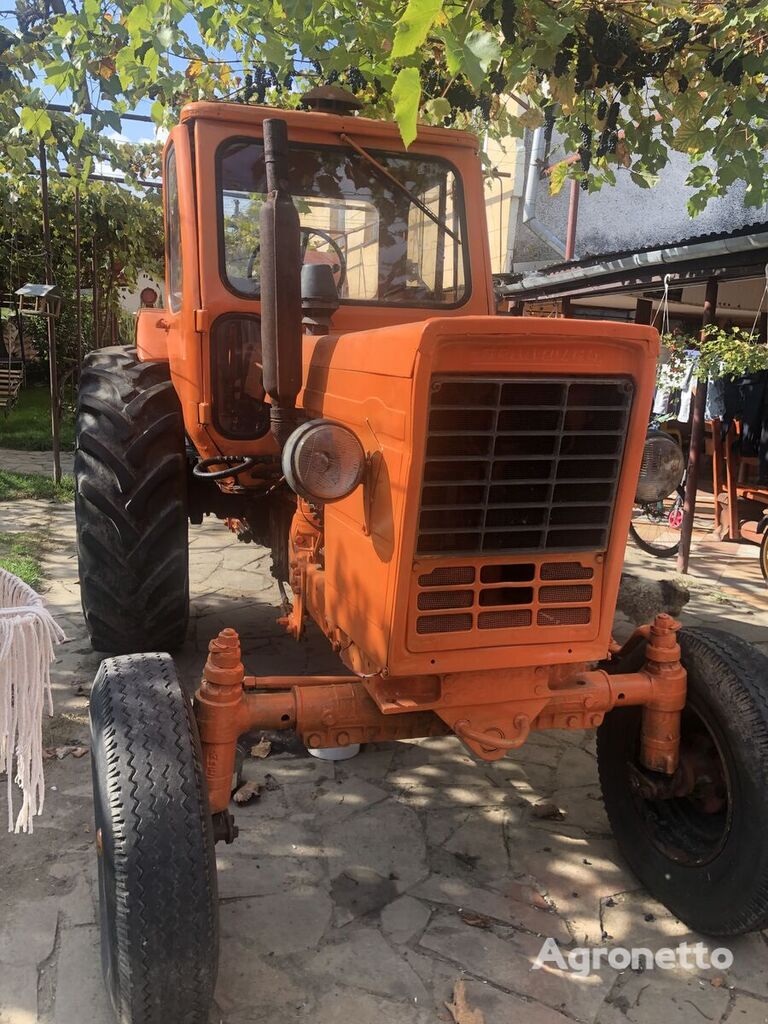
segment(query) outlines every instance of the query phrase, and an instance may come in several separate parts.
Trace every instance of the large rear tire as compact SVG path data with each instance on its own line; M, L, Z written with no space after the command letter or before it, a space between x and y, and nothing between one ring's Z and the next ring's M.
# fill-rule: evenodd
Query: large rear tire
M90 708L94 799L98 857L102 966L107 987L119 1024L207 1024L216 979L218 952L218 915L214 844L197 730L190 702L183 693L171 658L165 654L143 654L104 660L93 685Z
M76 494L75 503L82 609L94 649L112 653L177 649L185 638L189 608L188 569L187 474L182 411L165 362L138 362L135 348L113 347L92 352L84 362L78 399L75 466Z
M629 707L611 711L597 731L598 770L608 819L622 854L645 887L693 930L716 936L730 936L768 927L768 659L757 649L739 639L716 630L684 629L679 635L683 664L688 672L688 696L681 722L681 762L692 771L696 786L684 796L650 800L637 789L641 708ZM611 670L619 672L638 670L645 659L642 645Z

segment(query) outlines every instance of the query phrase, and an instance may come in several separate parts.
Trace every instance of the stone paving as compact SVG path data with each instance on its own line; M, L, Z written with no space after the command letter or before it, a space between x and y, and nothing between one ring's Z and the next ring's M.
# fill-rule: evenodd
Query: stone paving
M530 970L545 937L568 946L670 946L699 939L649 898L620 860L598 796L592 735L543 733L510 758L491 764L477 762L452 738L369 746L355 759L333 764L277 746L267 759L246 761L245 775L264 784L259 800L236 812L242 835L232 847L218 848L221 909L221 958L214 1020L234 1024L432 1024L568 1024L656 1024L661 1019L682 1024L762 1024L768 1020L768 962L765 935L757 934L728 943L735 957L731 970L657 970L650 974L604 966L586 978L554 969ZM31 837L0 834L0 1024L108 1024L112 1019L100 978L89 757L48 760L46 805ZM333 672L337 666L321 636L296 646L276 625L278 594L269 576L267 552L235 542L220 523L211 522L192 530L191 561L193 604L188 642L178 661L185 683L195 686L209 638L226 624L239 629L249 669L258 672ZM87 743L87 693L98 663L86 640L80 616L72 506L25 501L0 504L0 530L38 529L49 534L47 601L68 635L54 671L56 716L45 723L45 746ZM754 548L713 545L699 532L693 559L692 598L683 620L731 629L768 649L766 598ZM657 576L669 575L670 567L629 549L633 569ZM565 815L559 820L537 817L532 806L551 800ZM6 814L2 785L0 823Z

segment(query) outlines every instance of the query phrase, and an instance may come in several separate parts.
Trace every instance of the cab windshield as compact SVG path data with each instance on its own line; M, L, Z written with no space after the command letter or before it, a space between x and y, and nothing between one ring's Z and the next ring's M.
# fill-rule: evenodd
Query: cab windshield
M342 302L423 307L449 307L461 304L468 296L465 261L464 211L459 178L451 165L441 159L371 151L371 155L403 188L398 188L352 148L293 145L289 157L289 184L301 225L302 257L305 263L328 263L332 268ZM259 213L265 198L265 170L262 144L259 140L235 139L223 144L218 153L219 216L224 282L240 296L259 298Z

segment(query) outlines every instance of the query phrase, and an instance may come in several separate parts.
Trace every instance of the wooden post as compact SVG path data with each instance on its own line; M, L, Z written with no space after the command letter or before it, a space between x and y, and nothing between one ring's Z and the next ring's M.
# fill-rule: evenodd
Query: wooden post
M76 319L77 341L77 364L75 374L75 380L79 382L83 354L82 349L82 311L81 278L82 269L81 254L80 209L80 191L79 186L75 188L74 202L75 234L74 242L75 246L76 281Z
M49 309L46 315L48 345L51 416L53 469L53 481L59 484L61 477L60 444L59 436L60 416L60 397L59 393L55 323L52 313ZM39 147L39 156L43 221L43 230L46 285L53 285L49 204L46 145L41 139Z
M638 324L647 325L651 325L653 316L653 304L652 300L644 298L637 298L636 303L634 323Z
M99 313L99 292L98 269L97 242L95 232L92 241L92 343L94 349L99 348L99 331L98 327Z
M693 523L695 514L700 456L704 433L704 417L707 394L707 379L699 379L697 386L693 406L693 414L688 462L682 527L677 566L678 571L684 574L688 572ZM717 308L718 280L715 276L707 280L702 321L702 341L704 329L714 322Z
M741 532L738 511L738 492L737 488L739 472L739 459L734 449L734 443L737 437L735 425L731 423L725 442L725 458L726 478L728 539L737 542L741 539Z
M713 489L715 501L714 510L714 516L715 528L720 531L722 520L722 511L719 500L719 496L722 492L724 485L724 466L723 443L721 435L722 424L720 418L715 418L711 422L713 453Z

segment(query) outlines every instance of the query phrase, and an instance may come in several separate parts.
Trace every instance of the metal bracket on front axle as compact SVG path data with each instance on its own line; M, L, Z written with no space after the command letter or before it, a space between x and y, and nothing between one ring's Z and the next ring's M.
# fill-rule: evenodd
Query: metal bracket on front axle
M237 632L226 628L210 644L202 682L194 699L212 815L225 814L229 803L238 737L251 730L295 729L310 749L456 733L476 756L493 761L523 744L531 731L546 728L579 728L601 724L604 714L619 706L643 706L640 761L649 770L673 776L678 766L681 712L686 700L686 679L676 635L680 625L667 615L658 615L648 631L645 666L638 672L612 676L603 670L584 671L584 666L542 667L511 671L508 679L496 673L477 672L405 679L358 680L350 676L312 677L245 677ZM219 817L221 836L231 842L230 826Z

